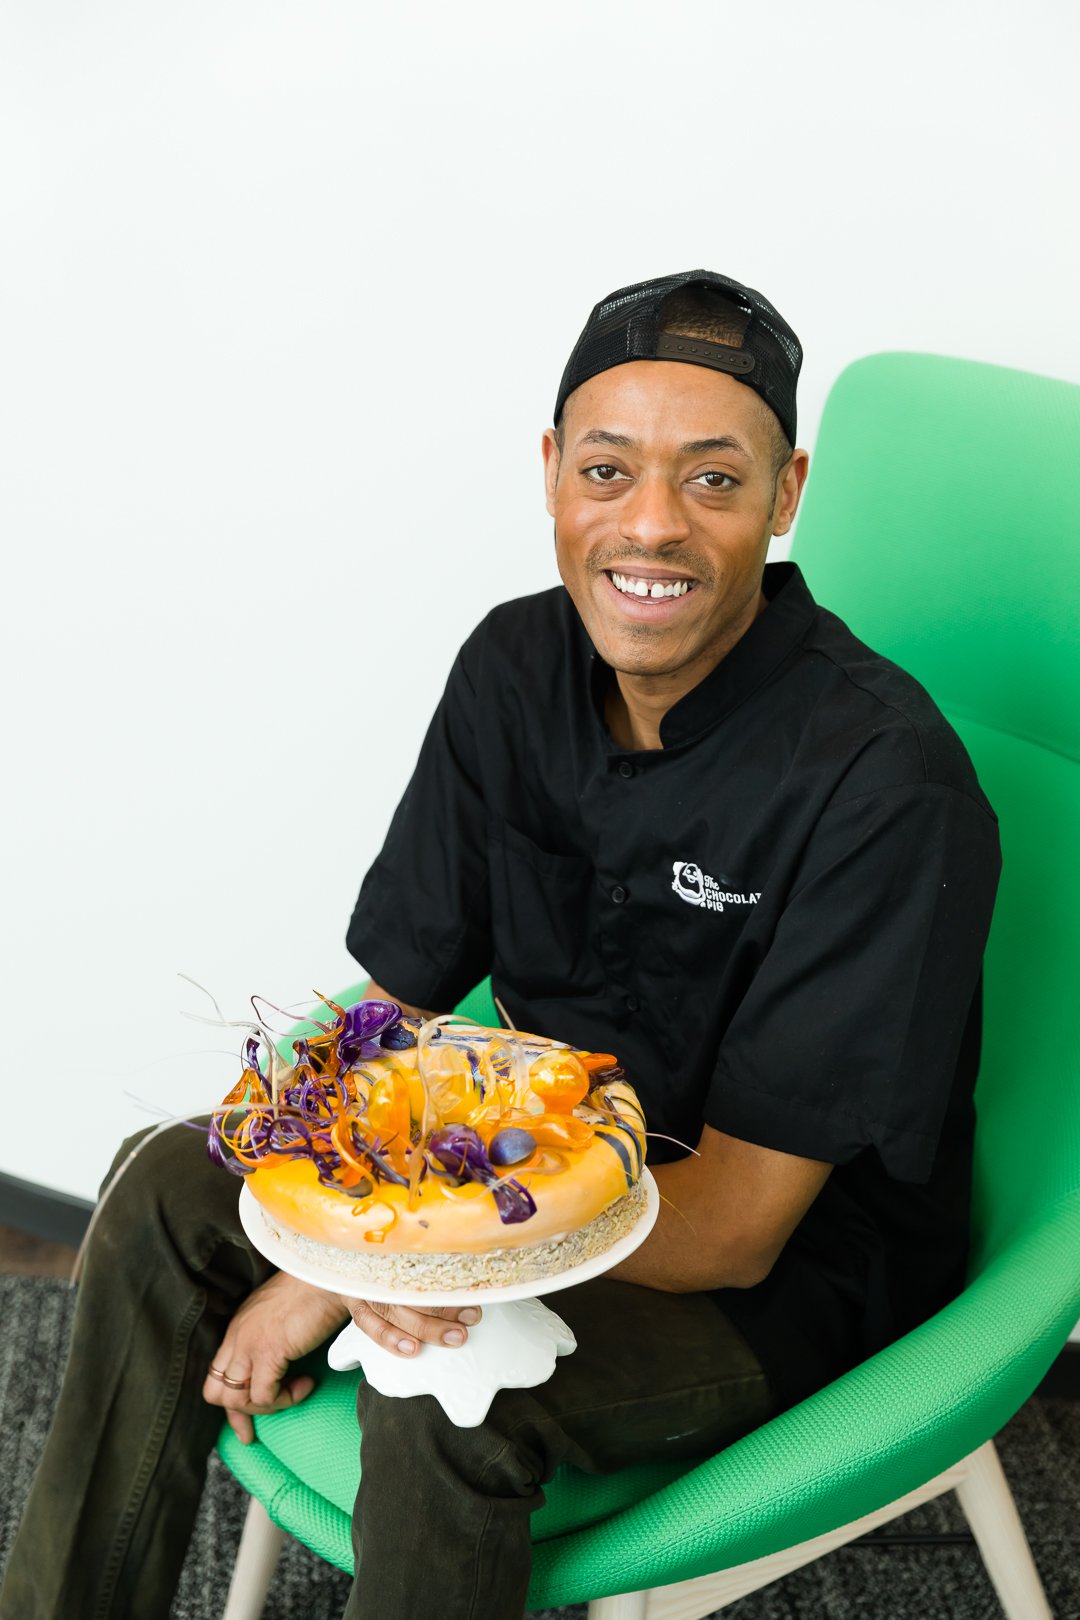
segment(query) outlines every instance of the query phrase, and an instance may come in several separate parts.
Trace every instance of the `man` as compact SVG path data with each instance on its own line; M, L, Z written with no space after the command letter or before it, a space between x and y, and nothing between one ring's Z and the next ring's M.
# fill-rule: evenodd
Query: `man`
M499 1392L482 1426L457 1430L430 1396L394 1400L359 1386L362 1480L353 1517L357 1572L346 1620L520 1620L529 1580L529 1519L560 1462L602 1472L650 1457L689 1461L715 1451L897 1337L950 1299L963 1283L984 948L1000 866L996 822L960 742L921 687L815 603L797 567L765 562L770 538L791 528L809 461L794 445L799 340L769 303L741 284L700 269L618 290L595 308L565 370L542 457L562 586L494 608L463 643L380 855L364 880L347 940L384 995L413 1012L446 1010L487 974L516 1024L619 1055L640 1094L652 1132L649 1156L664 1202L650 1239L606 1276L558 1298L579 1345L537 1389ZM246 1440L255 1414L302 1400L312 1381L289 1367L348 1320L344 1302L277 1274L249 1248L235 1215L235 1185L205 1165L198 1136L178 1128L147 1144L105 1208L87 1259L65 1389L0 1601L1 1620L89 1615L165 1616L221 1409ZM409 1310L353 1303L360 1328L401 1355L462 1342L478 1312ZM100 1354L104 1324L129 1343L124 1358Z

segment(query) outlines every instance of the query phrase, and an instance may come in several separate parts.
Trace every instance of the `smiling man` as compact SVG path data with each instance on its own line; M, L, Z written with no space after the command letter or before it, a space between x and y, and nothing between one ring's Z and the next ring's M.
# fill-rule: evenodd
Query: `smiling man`
M770 540L792 526L809 460L795 445L799 340L760 293L699 269L619 289L595 307L566 367L541 453L561 585L493 608L463 643L380 853L364 879L348 931L348 947L374 978L368 992L421 1012L447 1011L487 975L516 1025L619 1056L645 1107L662 1211L646 1243L605 1276L558 1295L579 1347L536 1389L499 1391L483 1425L456 1429L431 1396L396 1400L359 1385L362 1477L352 1520L357 1569L345 1620L522 1620L530 1574L530 1517L560 1463L599 1473L651 1458L684 1465L715 1452L903 1334L954 1296L964 1281L984 949L1000 866L996 821L961 743L922 687L817 603L796 565L766 562ZM255 1415L301 1401L312 1385L290 1363L334 1334L351 1307L271 1269L245 1239L229 1179L208 1163L197 1134L177 1128L149 1143L106 1206L87 1254L65 1387L0 1599L0 1620L166 1615L221 1410L246 1441ZM353 1302L357 1324L396 1354L453 1354L478 1312L426 1312Z
M486 974L516 1024L620 1055L654 1130L648 1156L664 1201L651 1238L603 1279L559 1296L580 1346L538 1390L500 1394L480 1435L456 1442L439 1416L361 1389L362 1456L376 1465L356 1504L357 1552L402 1592L400 1614L518 1618L528 1582L528 1514L560 1461L600 1470L648 1457L701 1456L808 1394L930 1315L964 1284L982 962L999 870L997 823L960 741L921 686L817 604L796 565L766 562L770 540L792 526L809 463L795 443L799 340L755 290L701 269L619 289L595 307L568 362L541 450L561 586L496 607L464 642L381 854L364 881L349 933L350 949L388 990L426 1008L449 1007ZM439 1531L439 1564L456 1546L490 1586L477 1607L460 1585L430 1604L396 1562L377 1480L395 1454L416 1457L417 1504ZM375 1335L424 1334L414 1316L375 1325Z

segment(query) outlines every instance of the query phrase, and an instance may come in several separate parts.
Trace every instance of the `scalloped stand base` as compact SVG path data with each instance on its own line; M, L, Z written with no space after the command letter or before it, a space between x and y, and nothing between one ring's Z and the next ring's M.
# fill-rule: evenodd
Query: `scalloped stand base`
M341 1372L361 1366L367 1380L383 1395L402 1396L432 1394L456 1426L469 1427L482 1423L497 1389L534 1387L552 1376L557 1358L576 1349L575 1336L559 1316L535 1298L511 1302L484 1305L481 1321L469 1327L465 1344L456 1348L426 1343L410 1358L386 1350L351 1323L340 1332L328 1351L329 1366Z

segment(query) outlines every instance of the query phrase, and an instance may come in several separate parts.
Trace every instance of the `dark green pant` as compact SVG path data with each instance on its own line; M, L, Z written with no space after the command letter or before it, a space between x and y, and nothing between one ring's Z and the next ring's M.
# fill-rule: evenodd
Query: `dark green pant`
M274 1270L248 1243L237 1216L238 1180L208 1163L204 1135L177 1125L150 1142L122 1178L98 1220L79 1285L70 1354L59 1403L0 1591L0 1620L167 1620L200 1498L206 1462L224 1418L200 1394L207 1370L235 1307ZM363 1472L352 1521L357 1574L343 1620L521 1620L530 1572L530 1513L544 1502L542 1485L564 1461L600 1474L646 1459L695 1459L709 1455L765 1420L773 1409L765 1378L748 1347L710 1294L667 1294L606 1278L559 1293L551 1302L577 1335L578 1349L559 1360L551 1379L534 1389L499 1391L482 1426L455 1428L432 1397L384 1398L361 1381L358 1400ZM130 1138L116 1155L118 1164L137 1138ZM343 1432L340 1444L353 1447L358 1437Z

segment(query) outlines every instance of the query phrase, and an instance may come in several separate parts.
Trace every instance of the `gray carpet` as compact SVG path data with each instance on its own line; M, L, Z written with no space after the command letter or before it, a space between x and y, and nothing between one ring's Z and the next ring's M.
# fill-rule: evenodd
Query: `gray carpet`
M724 1610L725 1620L1000 1620L1001 1610L971 1541L917 1547L866 1541L843 1549ZM49 1424L62 1373L75 1295L65 1283L42 1278L0 1276L0 1480L0 1564L2 1568ZM1034 1397L1000 1435L999 1449L1057 1620L1080 1620L1080 1402ZM219 1620L245 1509L246 1497L215 1456L211 1458L200 1515L173 1610L173 1620ZM348 1578L290 1540L279 1564L263 1620L339 1620L348 1590ZM919 1533L962 1534L966 1527L952 1495L926 1505L888 1527L889 1536ZM584 1620L584 1606L542 1612L545 1620Z

